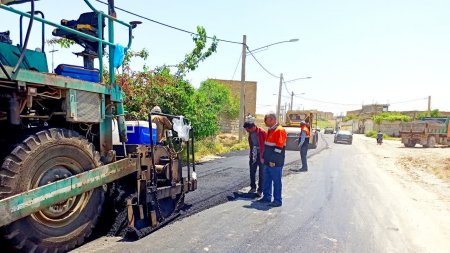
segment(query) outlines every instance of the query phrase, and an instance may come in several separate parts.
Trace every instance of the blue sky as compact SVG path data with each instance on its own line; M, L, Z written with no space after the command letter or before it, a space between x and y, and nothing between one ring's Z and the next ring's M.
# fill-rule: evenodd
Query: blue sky
M195 31L197 25L204 26L209 36L215 35L220 39L242 42L242 35L247 34L247 43L250 49L298 37L299 42L278 44L256 54L257 59L274 75L284 74L285 81L310 75L312 79L286 83L287 89L297 94L294 98L294 108L317 109L339 113L360 108L360 104L381 103L391 103L390 110L424 110L428 107L426 97L431 96L432 108L450 112L450 0L399 0L395 1L381 0L376 1L360 0L326 0L308 1L304 0L274 1L263 0L193 1L134 1L116 0L116 5L158 21L190 31ZM134 50L148 48L150 56L146 64L151 67L177 63L194 47L190 35L143 20L144 23L135 30ZM233 77L242 49L240 45L219 42L218 52L200 64L199 68L186 76L197 88L202 80L211 78L240 80L240 64ZM279 80L265 72L251 57L247 57L246 79L258 82L257 112L262 113L275 110ZM44 12L47 18L57 22L61 19L77 19L80 13L88 10L83 1L42 0L37 3L38 8ZM17 30L18 18L0 11L1 20L11 20L16 22L0 22L0 30L12 29L14 42L18 42ZM70 54L75 49L55 52L55 65L61 63L83 63ZM128 21L140 19L118 11L119 18ZM285 87L283 87L282 105L291 102ZM103 5L93 1L95 6L106 11ZM36 25L34 36L39 38L39 30ZM144 63L136 62L134 67L139 68ZM32 46L38 46L38 40L33 40ZM28 9L27 4L15 8ZM125 35L119 31L118 39L121 35L125 41ZM48 27L48 39L51 32Z

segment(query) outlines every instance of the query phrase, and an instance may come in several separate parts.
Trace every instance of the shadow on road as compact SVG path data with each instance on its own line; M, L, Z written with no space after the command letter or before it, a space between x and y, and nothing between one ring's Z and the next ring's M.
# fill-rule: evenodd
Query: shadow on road
M274 208L268 205L270 203L263 203L255 201L253 201L249 204L251 205L245 205L243 206L244 208L253 209L264 211L267 211Z
M231 196L227 196L228 201L233 201L239 199L256 199L257 197L256 193L251 193L237 192L233 192L233 195Z
M237 192L233 192L233 196L227 196L228 201L234 201L239 199L243 200L247 200L250 201L250 205L244 205L243 207L245 208L261 210L262 211L266 211L272 208L268 204L270 203L265 203L257 202L258 196L254 193Z

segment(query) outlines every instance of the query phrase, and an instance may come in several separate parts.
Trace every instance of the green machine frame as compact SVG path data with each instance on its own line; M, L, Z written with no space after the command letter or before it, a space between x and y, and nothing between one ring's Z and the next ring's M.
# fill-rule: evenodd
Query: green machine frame
M132 41L132 29L136 27L136 23L126 23L115 18L114 1L109 0L109 13L106 14L96 9L88 0L83 0L98 16L99 27L103 26L103 18L108 18L108 40L103 39L103 31L99 28L98 38L49 21L29 13L23 12L10 6L14 1L0 1L1 9L38 21L99 43L98 57L99 61L99 75L100 83L103 83L103 45L107 45L109 49L109 73L110 85L95 83L18 68L17 70L9 66L1 66L0 79L7 80L13 85L17 85L17 89L28 84L49 86L70 91L83 91L101 94L102 98L101 110L102 114L102 119L100 123L100 153L104 156L113 149L112 138L112 120L113 116L118 118L120 139L122 143L126 141L126 128L125 124L122 91L121 87L114 82L114 51L116 46L114 42L114 23L116 22L128 28L129 32L128 44L124 50L130 49ZM140 166L140 158L125 158L68 178L13 196L0 200L0 227L68 198L90 190L113 181L137 171ZM23 50L26 50L26 42ZM16 1L20 3L27 1Z

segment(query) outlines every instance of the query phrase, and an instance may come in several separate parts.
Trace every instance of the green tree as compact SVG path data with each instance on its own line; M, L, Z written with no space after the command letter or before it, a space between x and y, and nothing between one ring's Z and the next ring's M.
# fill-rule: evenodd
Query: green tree
M422 119L426 117L439 117L441 116L441 112L440 114L439 109L435 109L429 112L423 112L418 114L417 117L418 119Z
M347 122L347 121L359 119L360 118L356 115L347 115L349 116L345 116L342 120L343 122Z
M208 37L205 28L201 27L202 26L197 26L197 34L193 36L193 40L195 44L195 48L188 54L186 54L184 60L177 65L178 69L176 76L184 76L190 71L195 70L198 66L199 62L204 61L208 57L212 55L217 49L218 41L215 35L212 39L212 42L209 48L206 49L207 41Z

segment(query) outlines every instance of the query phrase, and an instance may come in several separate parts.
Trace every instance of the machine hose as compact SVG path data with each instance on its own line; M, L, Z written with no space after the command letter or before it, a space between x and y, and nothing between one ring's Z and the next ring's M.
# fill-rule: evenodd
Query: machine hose
M17 71L25 56L26 51L28 43L30 36L33 23L35 14L35 0L31 0L31 6L30 21L27 29L27 33L25 39L25 41L22 48L21 49L21 53L17 63L12 72L13 73L15 73Z

